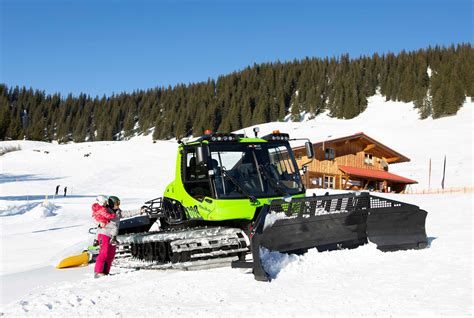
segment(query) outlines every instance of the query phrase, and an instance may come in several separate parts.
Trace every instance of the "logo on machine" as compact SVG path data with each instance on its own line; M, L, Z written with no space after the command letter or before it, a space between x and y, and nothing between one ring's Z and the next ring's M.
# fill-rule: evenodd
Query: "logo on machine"
M202 218L198 211L198 206L197 205L193 206L185 207L186 214L189 219L202 219Z

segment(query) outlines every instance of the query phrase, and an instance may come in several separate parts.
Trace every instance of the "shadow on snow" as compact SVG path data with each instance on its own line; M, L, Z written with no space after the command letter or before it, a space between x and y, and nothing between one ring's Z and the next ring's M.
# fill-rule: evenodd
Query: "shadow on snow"
M17 175L11 174L0 174L0 184L17 182L34 181L40 181L55 180L62 179L62 177L45 177L40 175L30 174L21 174Z
M433 241L439 238L437 237L429 237L427 238L428 246L429 247L431 247Z
M45 195L21 195L17 196L0 196L0 200L13 201L28 201L43 200L45 199ZM78 198L92 198L97 196L95 195L69 195L65 196L61 195L56 196L52 195L48 195L48 199L50 200L54 200L55 198L59 199Z
M71 226L58 227L52 228L41 230L39 230L31 232L32 233L38 233L52 231L60 230L70 228L79 227L83 225L73 225Z
M42 203L40 202L32 202L34 203L30 203L19 206L10 207L5 210L0 210L0 217L19 215L25 214L25 213L30 211Z

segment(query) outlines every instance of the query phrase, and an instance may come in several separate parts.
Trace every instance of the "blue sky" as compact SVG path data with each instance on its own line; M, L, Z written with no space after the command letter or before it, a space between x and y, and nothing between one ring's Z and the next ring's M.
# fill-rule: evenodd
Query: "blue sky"
M163 86L202 81L242 69L255 63L301 59L307 56L312 57L338 56L348 52L352 58L365 54L395 52L424 48L430 45L447 45L473 41L473 6L471 0L430 0L372 1L365 0L287 1L275 0L233 1L229 0L213 1L188 1L48 0L0 0L1 53L0 82L11 86L18 85L63 94L84 92L93 96Z

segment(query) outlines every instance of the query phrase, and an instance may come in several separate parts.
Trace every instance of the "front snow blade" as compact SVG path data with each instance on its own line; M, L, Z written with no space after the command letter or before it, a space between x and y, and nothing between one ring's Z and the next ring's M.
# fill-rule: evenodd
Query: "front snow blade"
M264 206L255 224L252 240L253 272L256 280L267 281L271 279L265 270L261 254L262 248L283 253L292 253L301 254L312 248L316 248L320 251L348 248L353 248L367 243L367 239L376 244L378 249L386 251L415 248L423 248L427 246L427 240L425 230L425 220L427 213L415 206L363 193L358 194L349 193L336 195L317 196L294 199L290 202L279 200L272 201L270 205Z
M425 223L427 212L414 205L408 204L374 196L370 196L370 209L367 221L367 235L370 241L376 244L378 249L384 251L391 251L413 249L421 249L427 247L428 243L425 228Z

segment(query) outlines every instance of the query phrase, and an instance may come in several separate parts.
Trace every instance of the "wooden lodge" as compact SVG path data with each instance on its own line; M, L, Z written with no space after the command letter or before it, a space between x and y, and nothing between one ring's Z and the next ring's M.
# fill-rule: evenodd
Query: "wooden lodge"
M403 192L407 185L418 182L389 172L389 165L394 163L409 162L410 159L377 141L361 132L350 136L313 143L315 157L313 161L307 165L308 169L303 178L306 188L325 188L349 190L364 190L386 192ZM304 147L297 147L293 149L299 166L309 162Z

